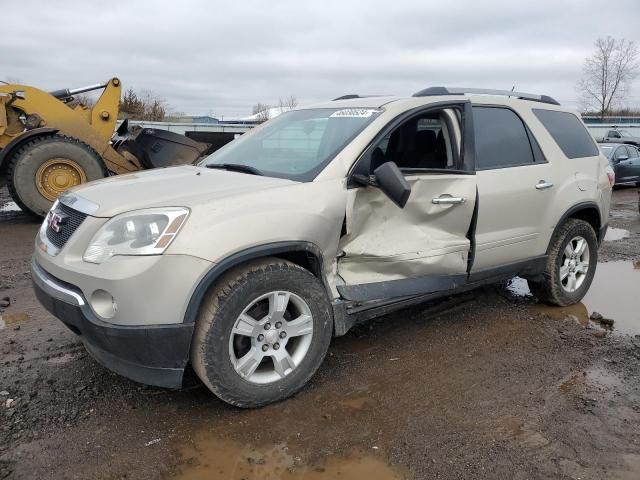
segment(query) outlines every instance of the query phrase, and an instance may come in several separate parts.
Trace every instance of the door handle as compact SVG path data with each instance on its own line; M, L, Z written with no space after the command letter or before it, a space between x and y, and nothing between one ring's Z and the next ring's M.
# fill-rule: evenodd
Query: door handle
M542 190L550 188L554 186L554 184L550 182L548 182L544 180L540 180L536 185L535 188L539 190Z
M466 199L462 197L441 196L441 197L432 198L432 204L440 205L459 204L465 203Z

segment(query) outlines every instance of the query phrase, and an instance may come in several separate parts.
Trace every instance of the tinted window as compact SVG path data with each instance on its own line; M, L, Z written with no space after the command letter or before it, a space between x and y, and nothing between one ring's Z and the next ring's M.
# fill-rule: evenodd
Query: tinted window
M473 117L475 134L476 160L479 169L496 168L534 163L534 158L530 141L525 127L522 121L513 111L504 108L486 107L473 107Z
M598 155L598 150L593 139L581 121L572 113L538 109L533 109L534 113L567 157L572 159L577 158L594 156Z
M637 158L639 154L638 155L638 150L634 146L628 145L626 147L629 153L629 157L632 158Z

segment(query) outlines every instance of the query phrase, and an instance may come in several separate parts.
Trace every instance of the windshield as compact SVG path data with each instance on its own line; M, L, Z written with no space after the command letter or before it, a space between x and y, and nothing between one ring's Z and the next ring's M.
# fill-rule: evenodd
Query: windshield
M239 171L238 166L249 167L244 170L264 175L302 181L310 181L358 134L380 114L382 110L369 108L324 108L292 111L280 115L255 131L248 133L233 141L203 160L199 165L214 168L218 165Z
M613 149L613 147L609 146L600 146L600 149L603 154L607 157L609 157Z

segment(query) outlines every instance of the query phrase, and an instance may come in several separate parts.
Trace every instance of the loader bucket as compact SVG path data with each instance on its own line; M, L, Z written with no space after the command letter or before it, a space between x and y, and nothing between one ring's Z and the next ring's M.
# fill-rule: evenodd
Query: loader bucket
M192 164L207 153L207 145L190 139L183 135L170 131L148 128L143 128L138 131L129 135L126 141L117 148L118 151L128 151L136 157L146 169L164 167L188 164Z

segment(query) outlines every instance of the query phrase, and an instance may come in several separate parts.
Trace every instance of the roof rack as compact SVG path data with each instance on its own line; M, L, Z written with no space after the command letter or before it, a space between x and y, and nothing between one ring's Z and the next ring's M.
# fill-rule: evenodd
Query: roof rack
M347 94L333 99L332 101L344 100L351 99L364 98L379 97L383 97L386 95L369 95L351 94Z
M492 95L514 97L521 99L534 101L556 105L560 105L560 103L550 96L503 90L475 88L458 88L436 87L430 87L415 93L413 97L435 96L444 95L454 95L477 94Z

